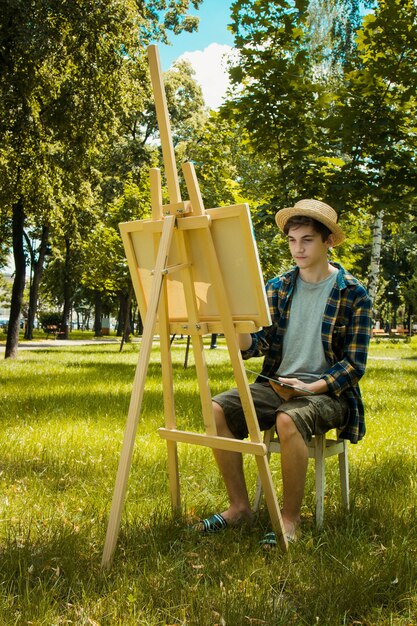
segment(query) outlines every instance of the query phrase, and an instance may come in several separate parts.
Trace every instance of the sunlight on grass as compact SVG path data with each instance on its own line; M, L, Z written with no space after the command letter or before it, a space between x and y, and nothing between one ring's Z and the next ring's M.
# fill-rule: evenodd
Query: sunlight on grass
M158 345L153 348L114 567L104 575L99 566L139 348L135 343L120 353L118 345L97 345L21 351L18 359L0 365L1 474L1 567L0 624L160 625L169 624L202 626L255 624L336 626L346 624L410 626L417 623L417 487L416 412L417 339L408 343L372 343L368 369L362 388L367 411L367 436L356 446L350 446L351 511L347 516L341 506L337 461L330 459L326 467L327 480L324 527L319 533L314 526L314 474L310 466L303 512L303 538L284 556L278 552L266 557L257 544L269 521L264 507L254 528L233 529L219 536L201 537L187 530L190 521L225 507L227 499L210 450L179 444L183 517L171 514L166 463L166 445L156 431L164 422ZM203 430L192 350L188 368L184 368L185 340L175 340L172 349L178 428ZM217 350L205 350L212 394L235 385L222 339ZM257 479L254 458L244 458L251 496ZM281 481L279 458L276 454L270 464L279 497ZM250 369L260 369L255 359L247 364Z

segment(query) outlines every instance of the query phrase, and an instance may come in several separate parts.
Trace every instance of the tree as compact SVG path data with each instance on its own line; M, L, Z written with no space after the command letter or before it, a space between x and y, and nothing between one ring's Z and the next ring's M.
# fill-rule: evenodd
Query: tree
M385 231L381 255L382 276L384 288L380 291L376 300L377 308L385 312L385 316L390 325L394 327L398 325L397 312L401 313L404 324L409 325L410 317L415 311L413 304L413 291L416 277L417 257L417 225L414 216L409 216L399 224L393 224Z
M370 269L368 287L369 295L373 302L375 301L377 291L380 267L381 250L383 230L383 211L381 210L377 215L374 220L372 232L372 247Z
M415 3L410 0L382 0L374 5L374 11L363 18L360 14L360 3L356 0L265 1L239 0L233 4L232 27L240 57L230 72L235 88L221 113L236 121L246 131L259 172L250 180L255 189L261 189L258 213L253 217L258 229L270 242L275 209L302 197L316 197L327 201L337 209L348 229L357 221L366 228L357 231L358 259L370 258L370 250L364 257L360 250L376 214L384 210L386 223L397 219L415 208L417 172L415 120L416 114L416 39L417 27ZM346 245L337 252L344 257L344 248L355 249ZM359 274L364 267L358 264Z
M235 44L239 52L238 62L230 68L231 81L236 88L222 110L224 114L233 119L246 130L256 153L262 154L263 160L268 161L270 167L269 188L271 200L278 199L286 204L295 197L305 176L307 150L314 149L314 136L312 122L312 112L315 108L314 84L305 32L308 6L308 0L299 0L295 3L284 0L272 2L265 0L239 0L232 5L232 29L235 35Z
M38 300L39 287L43 271L45 258L48 250L49 234L49 227L43 226L39 239L39 244L37 250L25 230L24 237L26 241L27 249L30 255L31 273L31 279L29 287L29 302L27 319L25 331L25 339L31 340L33 337L33 330Z
M7 282L5 278L0 274L0 307L9 306L10 302L11 292L10 286Z
M417 142L413 129L417 108L416 92L417 88L417 8L414 1L380 0L371 14L365 16L363 27L358 33L356 60L347 67L338 91L333 112L329 117L328 122L333 134L338 137L340 153L345 155L345 163L334 180L332 188L339 193L340 201L346 206L359 201L376 214L383 208L386 217L396 219L409 208L410 202L416 197L417 185L417 172L415 161Z
M188 142L201 133L207 117L207 113L204 107L204 100L201 87L195 80L195 72L189 62L184 60L178 60L173 65L168 72L164 73L164 84L169 112L174 147L183 142Z
M374 225L372 240L373 251L368 282L371 295L375 300L378 292L378 285L383 219L386 225L403 217L409 210L417 191L416 138L413 131L416 106L417 75L415 71L417 35L417 15L415 3L382 0L377 5L374 12L365 17L363 27L358 33L355 61L345 65L344 81L337 92L339 97L335 112L335 119L330 122L341 138L340 152L347 155L345 163L333 180L333 187L338 194L343 208L359 202L371 212Z
M237 164L242 143L236 125L222 118L218 112L211 111L202 129L194 134L192 140L182 146L180 161L190 161L194 163L205 208L212 208L237 203L241 198L241 189L239 181L239 171ZM184 188L183 192L184 198L187 194Z
M120 133L117 140L102 155L97 164L100 181L96 186L96 211L98 218L91 228L88 241L85 241L81 257L83 261L82 284L94 293L96 308L103 302L119 301L119 315L118 334L125 332L125 340L128 340L126 321L132 295L132 289L118 228L120 222L145 218L150 212L149 167L159 165L162 155L153 141L157 134L157 122L150 90L148 73L144 72L144 76L137 76L131 108L120 119ZM201 129L206 115L201 89L195 81L192 68L188 63L181 63L165 74L164 81L167 93L167 101L179 160L194 133ZM95 326L97 334L101 332L99 315L97 313Z
M14 0L3 0L1 4L0 47L0 177L2 184L0 191L0 207L12 222L13 246L16 269L5 358L15 356L17 352L18 324L25 281L26 260L23 244L23 234L27 217L35 215L38 227L48 227L51 214L62 211L69 196L76 203L80 184L89 176L92 156L108 141L115 128L115 113L128 102L127 66L143 63L143 53L138 52L138 35L143 46L152 37L166 39L167 31L194 30L197 21L185 14L190 2L179 0L142 3L138 6L134 0L96 0L88 5L71 0L64 3L36 0L29 4ZM193 6L197 8L201 0L193 0Z
M82 244L82 261L79 265L81 272L80 284L94 294L96 308L106 302L114 307L116 302L121 309L127 310L127 301L131 292L131 284L123 247L118 228L118 223L143 218L150 214L150 194L148 177L143 176L138 180L139 184L133 183L131 174L125 182L123 194L112 203L107 205L102 219L95 224L88 237ZM101 334L101 322L99 314L96 314L95 331L97 335ZM124 326L119 324L118 331L121 335ZM116 311L106 310L107 314Z

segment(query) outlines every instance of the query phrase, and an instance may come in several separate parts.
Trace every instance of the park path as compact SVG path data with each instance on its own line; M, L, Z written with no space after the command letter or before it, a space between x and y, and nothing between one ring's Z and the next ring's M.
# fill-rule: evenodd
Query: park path
M120 339L116 338L110 338L108 339L95 339L87 340L89 339L70 340L54 339L36 340L29 342L22 342L18 344L18 350L44 349L73 346L91 345L114 344L120 344ZM5 342L0 345L0 352L4 352L5 348Z
M28 350L49 349L72 346L95 345L111 344L116 345L120 345L120 338L108 338L106 339L84 339L70 340L54 339L36 340L32 342L25 342L19 343L18 348L20 350ZM367 360L395 361L406 357L369 355ZM5 342L0 345L0 353L5 352ZM140 339L133 339L133 343L140 343ZM223 346L218 346L218 348L223 348Z

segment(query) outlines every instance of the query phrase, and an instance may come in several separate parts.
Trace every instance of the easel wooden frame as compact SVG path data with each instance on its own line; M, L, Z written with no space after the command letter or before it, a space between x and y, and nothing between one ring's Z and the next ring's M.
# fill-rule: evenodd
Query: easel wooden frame
M185 202L181 200L168 114L157 46L149 46L148 53L170 203L163 206L160 171L153 168L150 173L151 183L152 220L121 225L121 231L134 287L144 321L144 329L138 363L136 370L102 558L102 567L109 567L115 550L143 396L155 328L158 321L161 356L165 427L159 429L159 435L167 441L168 473L172 507L180 509L180 491L177 444L181 442L254 455L272 525L281 548L286 551L288 546L267 458L267 449L262 439L237 339L236 332L252 332L262 318L254 320L248 315L240 319L232 311L212 235L210 211L205 211L193 166L190 162L182 165L190 201ZM204 355L203 334L222 332L225 337L236 382L241 398L250 438L247 442L218 436L213 415L207 368ZM174 401L174 388L170 346L170 334L181 331L191 336L201 400L205 434L177 430ZM207 319L202 319L197 300L190 254L190 243L186 233L199 230L199 246L210 272L211 284L218 310L218 316L207 315ZM131 235L135 230L147 229L156 251L148 293L145 292ZM188 318L172 321L169 314L167 279L172 274L179 275ZM173 267L168 263L175 238L178 261ZM225 208L212 210L222 217Z

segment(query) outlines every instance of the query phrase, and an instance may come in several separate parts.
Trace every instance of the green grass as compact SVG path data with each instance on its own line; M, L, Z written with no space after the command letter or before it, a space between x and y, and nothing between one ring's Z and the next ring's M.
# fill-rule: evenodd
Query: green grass
M373 343L367 373L362 385L367 411L368 434L360 444L350 447L351 513L341 510L337 462L328 461L324 528L319 532L314 527L314 475L310 467L303 511L303 538L284 556L278 551L265 557L257 545L269 521L264 509L255 527L230 530L220 536L198 537L186 529L190 521L226 507L227 500L209 449L179 445L183 517L171 515L166 469L166 445L156 433L164 421L158 349L153 350L117 550L111 571L102 574L100 562L139 346L129 344L120 354L118 345L97 345L20 351L18 360L0 362L1 473L0 539L0 625L129 625L158 626L169 624L193 626L322 625L408 626L417 624L417 484L416 413L417 338L410 343ZM191 354L188 369L183 368L185 342L174 341L173 354L178 425L183 429L200 428L199 396ZM234 385L225 349L206 350L212 393ZM250 491L253 496L257 471L253 458L244 459ZM272 473L280 494L279 458L272 458ZM253 369L260 366L254 361L247 366Z

